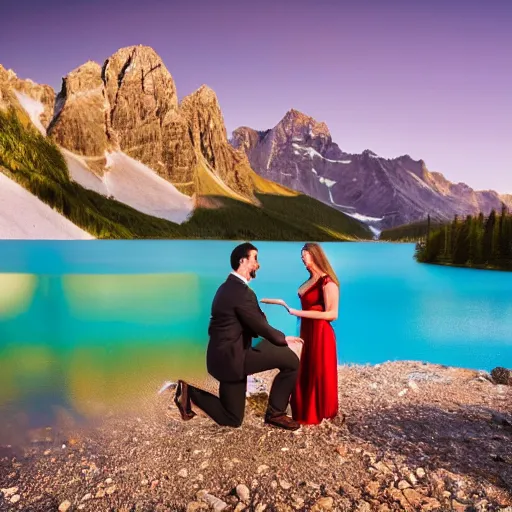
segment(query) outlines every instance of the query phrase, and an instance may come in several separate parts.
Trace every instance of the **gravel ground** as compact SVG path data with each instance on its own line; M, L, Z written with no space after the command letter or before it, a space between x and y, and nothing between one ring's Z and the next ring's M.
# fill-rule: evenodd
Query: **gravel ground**
M97 425L85 429L70 425L32 431L28 446L0 446L0 510L25 511L234 511L386 511L397 510L512 511L512 387L493 384L485 373L414 362L393 362L372 366L339 366L340 411L346 415L345 423L339 418L290 433L264 425L262 417L266 404L266 392L273 373L257 375L255 393L249 397L245 421L240 429L221 428L202 415L183 423L171 403L172 393L151 397L144 407L137 407L132 417L109 414Z

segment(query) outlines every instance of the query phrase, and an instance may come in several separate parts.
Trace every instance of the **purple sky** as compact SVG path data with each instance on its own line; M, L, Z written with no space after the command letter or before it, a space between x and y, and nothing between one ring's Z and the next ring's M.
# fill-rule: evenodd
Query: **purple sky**
M423 0L295 1L199 0L66 0L26 0L2 3L0 19L0 63L23 77L60 89L61 77L89 59L101 63L120 47L137 44L151 45L160 55L175 80L180 99L206 82L217 93L229 133L242 124L261 130L273 127L292 107L328 124L334 141L345 151L358 152L368 148L387 158L409 153L415 159L423 158L430 170L442 172L451 181L464 181L475 189L489 188L512 194L512 1L508 0Z

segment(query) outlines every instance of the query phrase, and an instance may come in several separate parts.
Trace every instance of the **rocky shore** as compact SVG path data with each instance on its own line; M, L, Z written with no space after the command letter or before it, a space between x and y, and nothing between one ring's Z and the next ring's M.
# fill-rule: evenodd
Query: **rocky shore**
M25 511L243 511L419 511L512 511L512 386L495 384L487 373L414 362L395 362L372 366L339 366L340 411L346 416L292 433L265 426L262 417L271 374L258 374L256 384L260 389L249 397L245 421L240 429L220 428L202 415L184 424L171 404L171 393L151 396L144 407L137 407L129 418L110 414L94 427L47 428L31 432L27 447L0 446L0 510Z

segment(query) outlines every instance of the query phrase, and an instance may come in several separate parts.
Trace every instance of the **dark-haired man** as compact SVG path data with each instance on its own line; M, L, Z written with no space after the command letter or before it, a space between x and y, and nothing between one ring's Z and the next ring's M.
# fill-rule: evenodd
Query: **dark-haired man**
M233 270L224 283L219 287L213 301L209 329L209 342L207 352L207 368L209 373L220 382L219 389L219 397L179 381L175 401L184 420L191 419L195 414L191 408L191 403L196 405L220 425L238 427L242 424L245 408L247 376L256 373L277 368L281 371L275 378L271 388L265 419L266 423L289 430L296 430L300 425L285 413L297 376L300 360L287 344L302 341L295 337L286 336L280 331L270 326L260 308L255 293L248 287L248 282L256 277L256 273L259 268L257 248L250 243L242 243L231 252L231 266ZM252 338L264 338L259 344L252 348Z

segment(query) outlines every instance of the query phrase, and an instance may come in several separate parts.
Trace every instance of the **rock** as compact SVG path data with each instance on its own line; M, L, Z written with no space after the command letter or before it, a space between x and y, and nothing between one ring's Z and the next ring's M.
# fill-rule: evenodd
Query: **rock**
M177 473L179 477L186 478L188 477L188 473L187 469L183 468Z
M371 512L371 504L366 501L362 500L358 505L357 509L355 510L358 512Z
M408 488L412 487L411 486L408 481L402 480L397 484L398 489L402 490Z
M198 498L205 502L209 504L212 509L216 512L222 511L228 507L228 504L216 497L209 493L205 491L198 491Z
M113 483L113 482L112 478L108 478L105 480L105 484L109 485Z
M413 390L415 393L419 392L419 387L415 381L411 380L409 380L408 383L409 388Z
M292 484L286 481L282 480L280 480L279 483L280 487L285 490L287 490L291 488L292 486Z
M236 487L236 492L240 500L244 502L249 502L250 500L250 492L247 486L243 484L238 484Z
M456 500L452 500L451 505L452 503L452 510L455 512L464 512L466 511L467 507L465 504L461 503Z
M245 510L246 506L245 507L244 503L241 502L237 504L234 510L234 512L240 512L244 510Z
M111 115L105 115L111 111L111 106L106 96L101 66L95 62L89 61L72 71L63 79L62 88L56 99L56 114L48 128L48 134L57 144L77 154L98 159L99 165L95 170L101 171L106 162L104 155L105 151L115 149L114 136L111 130L110 123Z
M100 488L97 492L95 496L95 498L99 499L104 497L106 493L105 489Z
M411 488L407 488L403 490L403 493L407 500L411 505L417 509L421 509L422 499L423 499L422 495L415 490Z
M15 494L10 498L10 502L14 504L20 501L21 500L21 496L19 494Z
M255 508L255 512L264 512L266 510L267 506L266 504L258 503Z
M144 486L148 485L149 483L150 482L146 479L144 479L141 481L141 485Z
M408 481L414 486L417 484L417 480L414 474L413 473L409 473L407 477Z
M311 509L311 512L319 512L326 511L334 509L333 508L334 501L332 497L323 497L318 500L315 503Z
M421 479L422 477L423 479L426 475L426 473L424 469L420 467L416 469L416 476Z
M373 497L378 497L380 492L380 482L376 481L372 481L366 485L365 489L368 494Z
M503 367L495 367L491 372L491 376L493 380L496 384L507 385L512 385L512 375L511 371Z
M193 502L188 503L186 510L186 512L196 512L200 510L208 509L208 505L205 503L195 501Z
M441 505L439 501L437 499L429 497L423 497L421 508L421 510L423 510L427 512L432 511L436 511L441 509Z
M58 510L60 512L67 512L71 506L72 505L70 501L69 500L65 500L59 505Z
M3 495L5 498L9 498L16 494L18 491L18 487L12 487L8 488L4 488L0 489L0 491Z
M91 499L92 499L92 494L90 493L85 494L82 498L81 501L87 501Z
M111 485L113 486L109 486L106 490L106 494L110 495L117 491L117 486L115 485Z
M151 483L151 489L152 489L156 488L159 484L159 480L153 480Z
M405 389L402 389L398 394L399 398L400 397L404 396L407 392L409 390Z
M261 474L265 472L269 469L269 466L262 464L264 465L260 465L257 469L257 474Z

